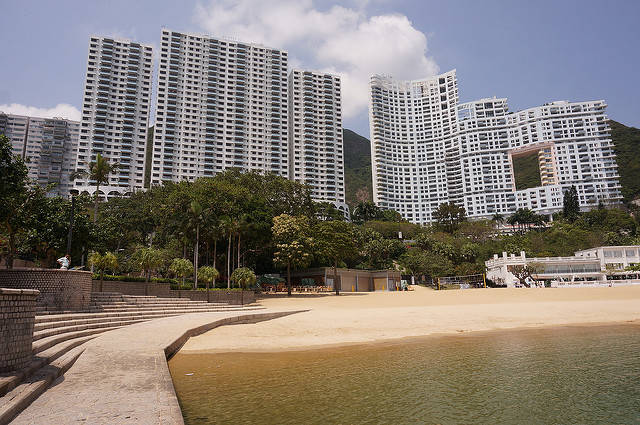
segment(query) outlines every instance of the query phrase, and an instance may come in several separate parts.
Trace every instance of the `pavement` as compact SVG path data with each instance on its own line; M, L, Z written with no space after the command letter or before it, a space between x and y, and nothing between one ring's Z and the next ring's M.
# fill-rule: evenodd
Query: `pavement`
M128 326L108 332L85 344L85 351L67 373L56 381L49 389L13 420L14 424L184 424L166 360L177 351L192 336L198 335L219 326L240 323L253 323L292 314L298 311L269 309L258 311L235 312L195 313L158 319Z

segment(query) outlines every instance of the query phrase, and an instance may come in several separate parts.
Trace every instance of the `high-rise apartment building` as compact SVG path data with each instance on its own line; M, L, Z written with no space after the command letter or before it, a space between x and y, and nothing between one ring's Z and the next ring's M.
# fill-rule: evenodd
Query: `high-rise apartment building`
M453 148L452 136L456 134L458 94L455 70L433 78L416 81L396 81L389 77L374 76L371 81L370 119L373 193L374 203L383 208L396 210L409 221L419 223L431 222L431 213L451 196L455 197L460 195L459 180L456 159L459 153Z
M164 181L193 180L200 177L210 177L228 168L270 172L289 178L288 115L287 52L257 45L199 35L182 33L162 29L154 141L151 176L151 184L159 184Z
M118 40L105 37L90 37L86 77L83 96L81 128L77 154L77 169L87 169L89 164L100 154L112 163L118 162L121 166L109 176L108 184L101 187L101 192L107 196L129 194L144 187L145 148L150 105L152 72L152 47L126 40ZM75 180L74 191L93 193L96 189L87 178Z
M601 202L618 203L621 197L616 164L603 101L575 102L555 102L513 113L508 111L507 99L492 98L459 104L455 71L419 81L399 82L387 77L373 76L371 83L370 115L374 201L383 208L395 209L413 223L428 223L433 221L433 213L440 204L451 201L463 206L470 218L490 218L495 214L509 214L520 208L529 208L540 214L551 214L562 209L564 190L576 185L581 208L588 209Z
M329 74L294 69L289 76L289 151L290 175L293 180L310 185L312 197L315 201L324 201L333 203L339 210L348 215L348 208L345 202L343 145L341 103L341 90L340 77Z
M68 196L72 187L70 176L75 169L76 161L76 151L78 143L80 122L58 118L42 118L0 113L0 132L10 139L14 154L19 156L24 160L28 170L28 177L33 181L43 186L51 184L56 184L48 193L52 195Z

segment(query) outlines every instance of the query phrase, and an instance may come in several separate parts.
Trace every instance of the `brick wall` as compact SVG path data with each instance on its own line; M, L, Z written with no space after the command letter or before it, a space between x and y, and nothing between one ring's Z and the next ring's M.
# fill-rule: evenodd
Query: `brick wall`
M28 365L32 358L32 345L35 316L36 300L40 292L36 290L29 290L0 288L0 373L8 372L22 368Z
M41 292L37 300L38 305L45 306L49 309L68 310L80 310L88 308L90 300L91 286L91 273L83 271L70 271L51 269L13 269L11 270L0 270L0 287L16 289L35 289Z

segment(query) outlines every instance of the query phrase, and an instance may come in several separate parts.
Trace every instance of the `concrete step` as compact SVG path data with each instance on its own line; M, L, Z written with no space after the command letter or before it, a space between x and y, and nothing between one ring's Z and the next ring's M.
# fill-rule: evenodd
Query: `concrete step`
M91 335L73 339L63 342L43 351L33 358L30 364L26 367L17 371L0 376L0 397L2 397L31 375L42 367L52 362L72 349L81 345L95 338L98 335Z
M16 387L0 399L0 425L8 424L12 420L44 392L56 379L64 374L75 362L84 351L84 347L80 346L69 351L54 361L50 364L43 367L25 381Z
M150 319L164 317L167 315L163 313L158 313L144 314L144 315L133 313L135 314L120 315L112 317L111 316L107 316L88 318L82 318L76 319L72 317L68 318L64 318L57 321L42 322L34 325L34 332L68 326L90 324L104 322L132 319Z
M265 308L258 305L254 304L253 305L237 306L229 306L213 307L207 310L197 309L176 309L150 310L146 309L119 311L85 311L81 312L75 311L70 311L58 312L55 314L41 315L37 315L35 319L36 324L55 322L63 320L84 319L88 319L104 317L128 317L132 315L161 314L182 314L206 312L217 312L245 310L255 310Z
M96 323L69 325L65 326L42 330L34 332L33 339L34 342L47 338L59 335L92 329L118 327L145 321L147 319L141 318L135 318L135 319L112 321L104 320Z
M115 326L93 329L89 329L61 334L52 336L35 341L32 346L32 353L35 355L56 345L56 344L76 338L81 337L99 334L111 330L117 329L122 326Z
M110 303L92 302L88 305L98 307L121 306L161 306L174 305L178 306L201 305L229 305L226 303L207 303L206 301L198 302L185 302L158 301L154 302L144 302L140 303L130 302L118 302Z
M229 309L233 310L243 307L241 306L220 305L216 306L203 305L201 306L197 305L193 306L187 305L183 306L177 305L151 305L149 306L117 306L111 307L107 306L94 309L90 311L101 312L121 312L145 310L150 311L179 310L199 310L206 311L212 309L216 310L221 309Z

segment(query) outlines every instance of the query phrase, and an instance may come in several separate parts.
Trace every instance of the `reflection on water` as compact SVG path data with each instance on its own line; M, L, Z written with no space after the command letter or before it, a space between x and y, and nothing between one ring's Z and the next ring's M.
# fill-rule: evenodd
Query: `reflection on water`
M220 423L273 424L416 424L514 424L537 423L561 424L640 423L640 326L622 326L580 327L470 334L446 337L428 337L418 340L327 349L275 353L178 354L169 363L186 424Z

